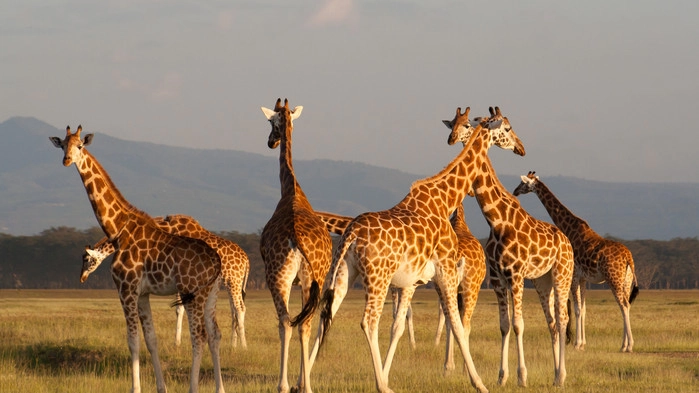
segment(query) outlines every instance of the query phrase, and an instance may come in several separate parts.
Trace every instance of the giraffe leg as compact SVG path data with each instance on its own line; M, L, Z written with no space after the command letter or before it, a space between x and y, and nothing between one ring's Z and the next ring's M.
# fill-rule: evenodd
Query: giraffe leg
M391 336L389 345L383 367L383 377L387 382L397 346L399 340L404 332L406 323L407 315L414 292L416 288L413 285L412 287L402 288L395 288L395 293L397 293L397 304L394 303L395 312L391 332Z
M576 334L574 346L575 350L584 350L584 313L583 308L584 296L582 293L581 282L576 278L573 282L571 288L571 295L573 300L576 323Z
M579 286L580 317L576 316L576 329L579 322L580 334L579 349L576 345L576 349L584 350L586 343L586 330L585 326L586 322L586 285L585 281L582 281ZM577 339L578 334L576 334Z
M311 332L312 316L297 326L298 328L301 348L300 359L300 370L299 377L296 388L291 390L297 392L312 393L310 378L311 365L310 361L309 346L310 336ZM302 304L305 305L310 299L311 295L310 290L312 280L309 277L309 275L304 273L300 279L302 283Z
M483 280L482 275L480 280L476 280L470 287L462 291L463 297L463 306L460 311L461 313L461 317L465 338L468 340L470 336L471 328L471 319L476 306L480 289L480 284ZM464 371L469 371L465 368L464 366Z
M566 332L569 319L567 304L570 291L570 280L562 282L554 276L555 283L554 288L555 316L558 340L557 346L558 354L557 353L558 360L557 367L555 371L554 386L563 387L566 377L565 355L566 343ZM583 315L585 306L584 301L584 291L583 294ZM584 318L583 323L584 326Z
M436 275L436 289L439 295L442 306L445 311L448 337L452 335L461 350L465 365L464 366L469 375L472 386L480 393L487 393L488 391L477 372L470 353L469 340L465 333L460 317L457 302L457 287L448 288L446 283L438 276L448 276L448 274ZM451 334L448 333L451 329Z
M379 345L378 334L379 322L382 312L388 289L388 283L373 282L371 283L365 283L366 299L364 314L361 323L361 327L364 332L370 348L375 377L376 387L380 393L394 393L388 386L388 382L384 374Z
M281 345L280 356L280 374L277 389L279 393L285 393L289 392L288 375L288 364L289 348L292 332L287 306L289 297L289 290L282 291L277 288L269 286L277 312L278 318L278 328Z
M140 350L139 321L138 306L133 294L125 295L120 292L120 297L126 321L127 339L127 343L130 351L132 375L132 384L131 393L141 393L140 378L140 371L139 354ZM158 392L166 392L165 386L157 386Z
M180 346L181 344L182 326L185 310L183 305L177 305L175 309L176 315L176 322L175 345ZM179 294L177 294L175 301L176 303L179 299Z
M149 299L149 295L141 295L138 299L138 313L143 331L146 346L150 354L156 380L157 392L166 392L166 389L163 374L158 354L157 341L153 324Z
M445 372L451 371L455 369L454 350L454 336L451 327L447 322L446 327L446 338L445 355L445 359L444 368ZM440 301L440 309L441 313L440 317L440 321L445 321L446 319L444 309L441 305Z
M511 323L509 299L506 282L498 277L498 273L494 269L490 269L491 285L495 293L497 299L499 312L499 318L501 337L501 360L498 381L499 386L505 385L509 375L509 343Z
M198 290L193 300L185 305L186 310L189 323L189 327L192 344L192 364L190 372L190 387L189 392L194 393L198 391L199 379L199 375L204 346L208 339L206 331L205 312L207 298Z
M219 280L217 280L211 288L205 304L205 315L204 313L209 350L212 357L212 364L214 372L214 377L217 393L225 393L222 378L220 356L220 350L221 332L216 319L216 304L219 287Z
M247 345L244 326L245 318L245 310L246 312L244 301L242 295L242 289L238 288L234 285L226 286L229 296L229 302L231 310L232 322L232 331L233 335L232 342L232 346L236 349L239 339L242 348L247 350Z
M416 348L416 342L414 330L414 326L412 312L412 307L409 303L406 315L406 319L411 347L414 351Z
M332 295L330 310L321 312L321 320L318 325L318 330L311 353L309 357L309 367L312 367L317 356L318 351L326 333L323 319L327 318L329 327L347 293L349 286L354 283L358 275L358 271L353 264L349 264L343 259L339 264L333 285L329 279L326 283L329 286L324 295L324 302L327 302L328 290Z
M631 333L630 318L630 305L627 294L624 287L625 283L624 281L617 282L609 280L609 283L615 298L620 308L624 327L622 344L621 348L621 352L632 352L633 342L633 338Z
M438 319L438 323L435 336L434 343L435 346L438 346L440 342L441 336L445 323L445 317L441 304L440 302L439 308Z
M523 343L524 321L522 315L523 280L520 276L520 280L512 284L511 283L513 308L512 323L513 331L515 335L516 348L518 357L518 367L517 371L518 377L518 386L527 387L527 370L525 361ZM506 348L503 349L503 355L506 351Z

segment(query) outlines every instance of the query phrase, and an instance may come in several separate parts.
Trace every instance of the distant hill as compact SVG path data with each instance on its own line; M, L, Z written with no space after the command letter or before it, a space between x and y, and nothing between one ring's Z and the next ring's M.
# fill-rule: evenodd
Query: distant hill
M101 162L125 197L136 206L153 215L179 213L192 215L211 230L250 233L262 228L271 215L279 199L278 160L267 156L231 150L201 150L122 140L96 133L93 143L88 148ZM0 124L0 136L3 142L0 146L0 232L15 235L34 235L47 228L64 226L85 229L97 224L75 167L66 168L61 165L62 153L50 143L48 136L64 136L65 132L34 118L14 117ZM665 240L677 237L695 237L699 235L699 183L608 183L565 177L550 177L540 174L549 187L574 213L587 220L598 233L625 239L648 239ZM354 216L362 212L389 208L405 196L412 182L427 175L417 175L360 163L325 160L298 161L294 163L299 181L315 209ZM465 203L468 223L477 237L486 237L488 228L475 201L469 198ZM523 206L536 217L550 221L535 195L522 196ZM511 191L519 182L519 176L500 174L501 182Z

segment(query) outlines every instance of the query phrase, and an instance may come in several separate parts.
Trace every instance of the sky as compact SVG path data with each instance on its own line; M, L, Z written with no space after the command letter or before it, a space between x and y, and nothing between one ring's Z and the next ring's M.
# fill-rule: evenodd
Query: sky
M273 107L278 97L305 108L294 124L293 157L300 160L329 159L362 162L426 176L436 173L458 154L460 148L446 145L448 131L440 120L453 118L456 107L471 107L472 116L486 115L490 106L499 106L526 147L526 157L495 149L490 154L497 173L520 175L534 169L540 176L568 176L611 182L699 182L699 130L692 122L699 108L699 3L695 0L648 1L644 0L529 1L353 0L239 1L10 0L0 3L0 122L14 116L33 116L61 129L82 124L85 131L125 139L204 149L230 149L278 156L266 146L270 127L259 106Z

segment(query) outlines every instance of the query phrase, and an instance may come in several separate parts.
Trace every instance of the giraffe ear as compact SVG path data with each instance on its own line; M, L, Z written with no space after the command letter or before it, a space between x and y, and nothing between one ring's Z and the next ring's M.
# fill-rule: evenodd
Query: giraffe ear
M90 249L86 249L85 251L89 256L93 258L98 259L100 255L96 250Z
M524 175L521 176L521 181L526 184L526 183L530 183L531 181L531 180L528 176Z
M268 120L271 120L273 116L277 113L275 111L265 107L261 107L261 110Z
M452 121L450 120L442 120L443 124L449 129L452 129Z
M53 137L49 137L50 140L54 146L58 148L62 148L62 141L59 137L55 137L55 136Z
M85 146L90 145L94 136L94 134L90 133L88 134L86 134L83 140L83 145Z
M296 106L292 112L291 110L291 119L294 120L300 116L302 112L303 108L303 106Z

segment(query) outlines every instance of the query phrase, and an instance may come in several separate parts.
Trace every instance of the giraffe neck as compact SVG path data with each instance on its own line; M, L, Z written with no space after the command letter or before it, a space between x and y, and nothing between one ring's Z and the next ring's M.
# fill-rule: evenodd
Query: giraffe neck
M478 174L474 180L473 187L474 193L482 213L492 230L498 230L506 226L511 225L511 221L519 211L523 212L518 199L508 192L499 180L487 155L482 155L482 160L478 165Z
M281 187L281 198L283 199L287 197L302 197L305 201L306 197L296 179L292 161L291 135L293 127L290 117L287 117L285 129L282 133L280 144L280 156L279 160L280 166L280 170L279 174Z
M478 171L479 163L486 159L489 145L490 131L486 128L479 127L474 132L469 141L463 148L460 154L441 171L437 174L429 178L417 181L412 185L409 194L395 207L414 210L424 214L426 210L437 216L448 218L462 202L467 192L471 187Z
M99 225L110 240L115 239L128 220L133 213L146 214L139 211L125 199L116 187L107 173L98 161L85 149L83 149L83 158L80 162L76 162L76 166L81 178Z
M470 233L470 230L466 222L465 217L463 203L460 203L457 207L452 216L450 220L453 228L457 231L464 231Z
M579 230L582 226L587 227L587 223L583 220L575 215L565 206L557 198L541 180L537 180L534 189L535 193L542 203L555 225L561 229L566 235L570 236L570 233Z

